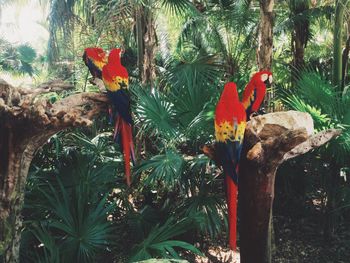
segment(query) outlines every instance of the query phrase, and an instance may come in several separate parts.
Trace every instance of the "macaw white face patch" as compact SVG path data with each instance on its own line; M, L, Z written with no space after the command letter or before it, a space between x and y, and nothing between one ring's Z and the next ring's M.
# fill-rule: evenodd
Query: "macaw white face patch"
M264 82L269 78L268 75L269 74L262 74L261 77L262 82Z
M271 85L272 84L273 78L271 74L269 77L269 81Z

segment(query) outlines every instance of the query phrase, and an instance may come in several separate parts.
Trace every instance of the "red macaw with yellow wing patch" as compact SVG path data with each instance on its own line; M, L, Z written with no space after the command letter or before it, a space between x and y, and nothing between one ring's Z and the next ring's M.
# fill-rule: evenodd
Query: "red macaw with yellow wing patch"
M121 63L121 49L117 48L110 51L108 62L102 69L102 79L107 90L107 93L113 105L115 118L114 140L118 142L123 153L126 179L128 185L131 185L131 178L130 159L134 162L135 158L132 131L132 121L130 101L130 97L128 89L129 80L128 79L128 73L125 67Z
M254 74L250 81L247 85L243 93L243 95L242 102L246 110L247 115L247 119L249 120L252 114L258 112L259 109L264 99L266 92L266 85L271 84L272 82L272 73L269 71L264 70Z
M107 58L106 54L102 48L97 47L93 47L91 48L85 48L83 56L83 60L85 64L88 68L91 74L94 78L97 78L102 79L102 70L103 66L107 64Z
M239 98L235 83L230 82L225 85L215 111L215 121L216 153L222 166L224 171L227 190L228 213L229 221L229 245L231 250L236 250L237 206L237 195L238 173L238 168L246 124L246 112L244 107L239 100Z

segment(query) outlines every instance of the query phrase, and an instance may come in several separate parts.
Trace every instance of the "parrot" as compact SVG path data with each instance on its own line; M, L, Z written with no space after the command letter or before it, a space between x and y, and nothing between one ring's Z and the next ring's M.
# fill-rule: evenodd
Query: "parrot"
M128 73L126 68L121 63L121 48L115 48L110 51L108 58L108 62L102 69L102 79L107 90L107 94L114 107L115 125L113 139L120 145L124 158L124 166L127 185L130 186L131 180L130 158L133 163L135 162L134 143L133 144L132 127L133 123L131 114L130 99L128 88Z
M103 66L107 64L107 58L106 54L102 48L96 47L85 48L83 56L83 60L85 64L88 68L91 74L94 78L97 78L102 79L102 70Z
M215 151L220 164L223 168L225 178L229 223L229 246L231 250L236 250L237 205L238 177L238 168L246 124L246 112L242 103L240 102L235 82L229 82L225 84L224 89L216 106L215 113L215 136L216 140L215 147Z
M245 88L243 95L242 102L246 110L247 118L248 121L254 113L258 112L259 109L264 99L264 98L266 91L266 85L272 83L272 73L269 71L264 70L258 72L254 74L250 81Z

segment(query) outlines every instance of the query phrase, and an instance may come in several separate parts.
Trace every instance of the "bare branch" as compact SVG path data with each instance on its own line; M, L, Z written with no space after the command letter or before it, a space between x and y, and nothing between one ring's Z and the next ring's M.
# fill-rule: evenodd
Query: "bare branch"
M339 129L328 129L330 130L325 130L318 133L310 137L304 142L298 145L284 155L283 159L284 161L295 157L304 154L313 149L321 146L329 141L334 138L340 135L342 131Z

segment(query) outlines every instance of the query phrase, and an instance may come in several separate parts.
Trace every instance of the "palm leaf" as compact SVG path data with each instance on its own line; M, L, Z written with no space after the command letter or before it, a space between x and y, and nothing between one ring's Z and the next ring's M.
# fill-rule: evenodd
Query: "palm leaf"
M153 90L145 89L134 85L133 89L138 101L137 106L135 110L136 118L136 124L139 124L141 129L140 132L146 134L146 133L150 136L155 135L163 138L170 139L176 138L179 134L176 124L176 112L172 103L168 101L164 95L157 90Z
M155 186L160 183L166 187L171 189L179 184L179 180L181 177L183 169L184 161L181 155L176 152L172 150L168 150L163 154L157 155L144 162L136 169L135 173L140 174L147 171L147 176L144 181L144 185Z
M170 258L180 258L179 254L174 248L177 247L187 250L199 255L203 255L197 248L190 244L186 242L171 239L186 232L195 227L200 219L198 216L194 218L185 218L177 222L173 217L170 217L162 226L158 225L155 226L144 241L136 245L133 250L133 254L130 260L132 262L149 259L153 257Z

